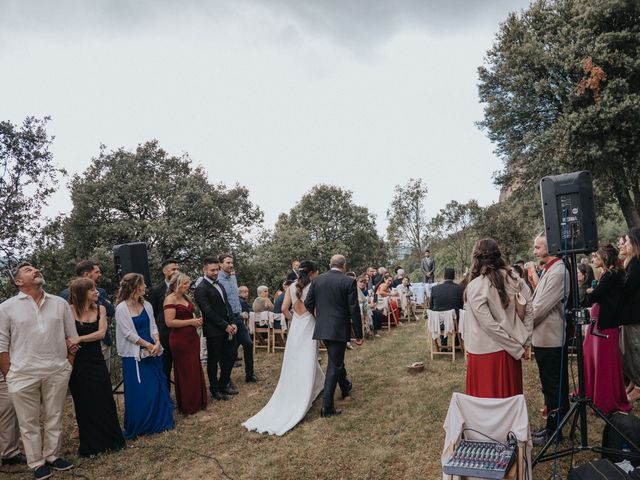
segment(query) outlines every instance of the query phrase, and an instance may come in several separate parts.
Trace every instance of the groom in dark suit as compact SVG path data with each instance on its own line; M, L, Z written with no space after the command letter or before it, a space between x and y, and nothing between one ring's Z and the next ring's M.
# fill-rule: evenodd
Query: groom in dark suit
M206 257L203 261L203 270L204 278L195 290L195 300L202 314L203 322L203 333L206 338L207 350L207 370L212 398L216 400L228 400L228 395L234 395L239 392L231 386L231 374L237 349L234 338L238 328L234 323L234 316L225 289L218 283L217 278L220 268L218 257ZM218 364L221 371L218 379Z
M355 279L346 276L346 258L341 255L334 255L331 259L330 264L331 270L319 276L312 282L304 304L308 311L315 315L316 323L313 338L324 342L328 353L328 364L325 380L321 416L326 417L340 414L342 410L334 408L334 395L336 387L339 383L343 399L349 395L353 385L347 378L347 374L344 364L346 345L351 337L351 322L353 322L357 345L362 345L361 313L358 301L357 288Z

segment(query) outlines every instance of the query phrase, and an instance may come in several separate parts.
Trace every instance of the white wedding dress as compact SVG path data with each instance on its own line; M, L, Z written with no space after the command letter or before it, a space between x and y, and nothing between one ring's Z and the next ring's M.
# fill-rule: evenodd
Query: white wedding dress
M279 380L275 390L266 406L262 410L242 424L247 430L281 436L300 422L305 416L312 404L324 387L325 375L318 362L318 342L312 338L315 325L315 317L308 312L300 316L294 311L292 320L287 339ZM298 300L296 287L294 283L289 290L293 306ZM306 297L309 286L302 291L302 302Z

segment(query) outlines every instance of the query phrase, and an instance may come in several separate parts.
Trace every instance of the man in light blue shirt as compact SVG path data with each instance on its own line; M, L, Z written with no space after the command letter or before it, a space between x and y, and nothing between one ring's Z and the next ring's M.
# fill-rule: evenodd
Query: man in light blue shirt
M253 356L253 345L251 337L245 325L239 294L237 280L234 271L233 257L229 254L222 254L218 257L221 269L218 279L219 284L223 286L227 295L229 303L234 316L234 322L237 327L237 332L236 337L239 344L243 347L245 371L245 380L250 383L257 382L257 378L254 373Z

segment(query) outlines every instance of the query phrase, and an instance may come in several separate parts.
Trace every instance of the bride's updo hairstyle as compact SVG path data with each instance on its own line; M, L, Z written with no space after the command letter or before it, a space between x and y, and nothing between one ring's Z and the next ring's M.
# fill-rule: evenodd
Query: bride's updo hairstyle
M315 263L311 261L305 260L300 263L298 271L298 279L296 283L296 289L298 294L298 298L302 298L302 292L305 287L310 284L311 281L310 274L317 271L317 267Z
M505 287L505 276L515 277L510 268L506 263L503 258L497 242L491 238L486 238L477 241L473 251L470 270L467 279L467 285L475 278L482 275L487 277L494 288L498 291L503 308L507 308L510 302L508 294Z

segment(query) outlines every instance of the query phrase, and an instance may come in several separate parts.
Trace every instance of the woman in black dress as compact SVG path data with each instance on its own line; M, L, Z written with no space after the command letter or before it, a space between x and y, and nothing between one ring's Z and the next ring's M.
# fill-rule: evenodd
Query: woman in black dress
M69 299L76 321L76 326L79 336L80 348L76 353L69 384L75 407L80 439L79 454L83 456L89 456L112 450L118 450L124 447L125 443L119 423L108 371L101 350L100 342L104 337L107 327L106 311L104 306L98 305L98 292L92 279L78 277L69 284Z

